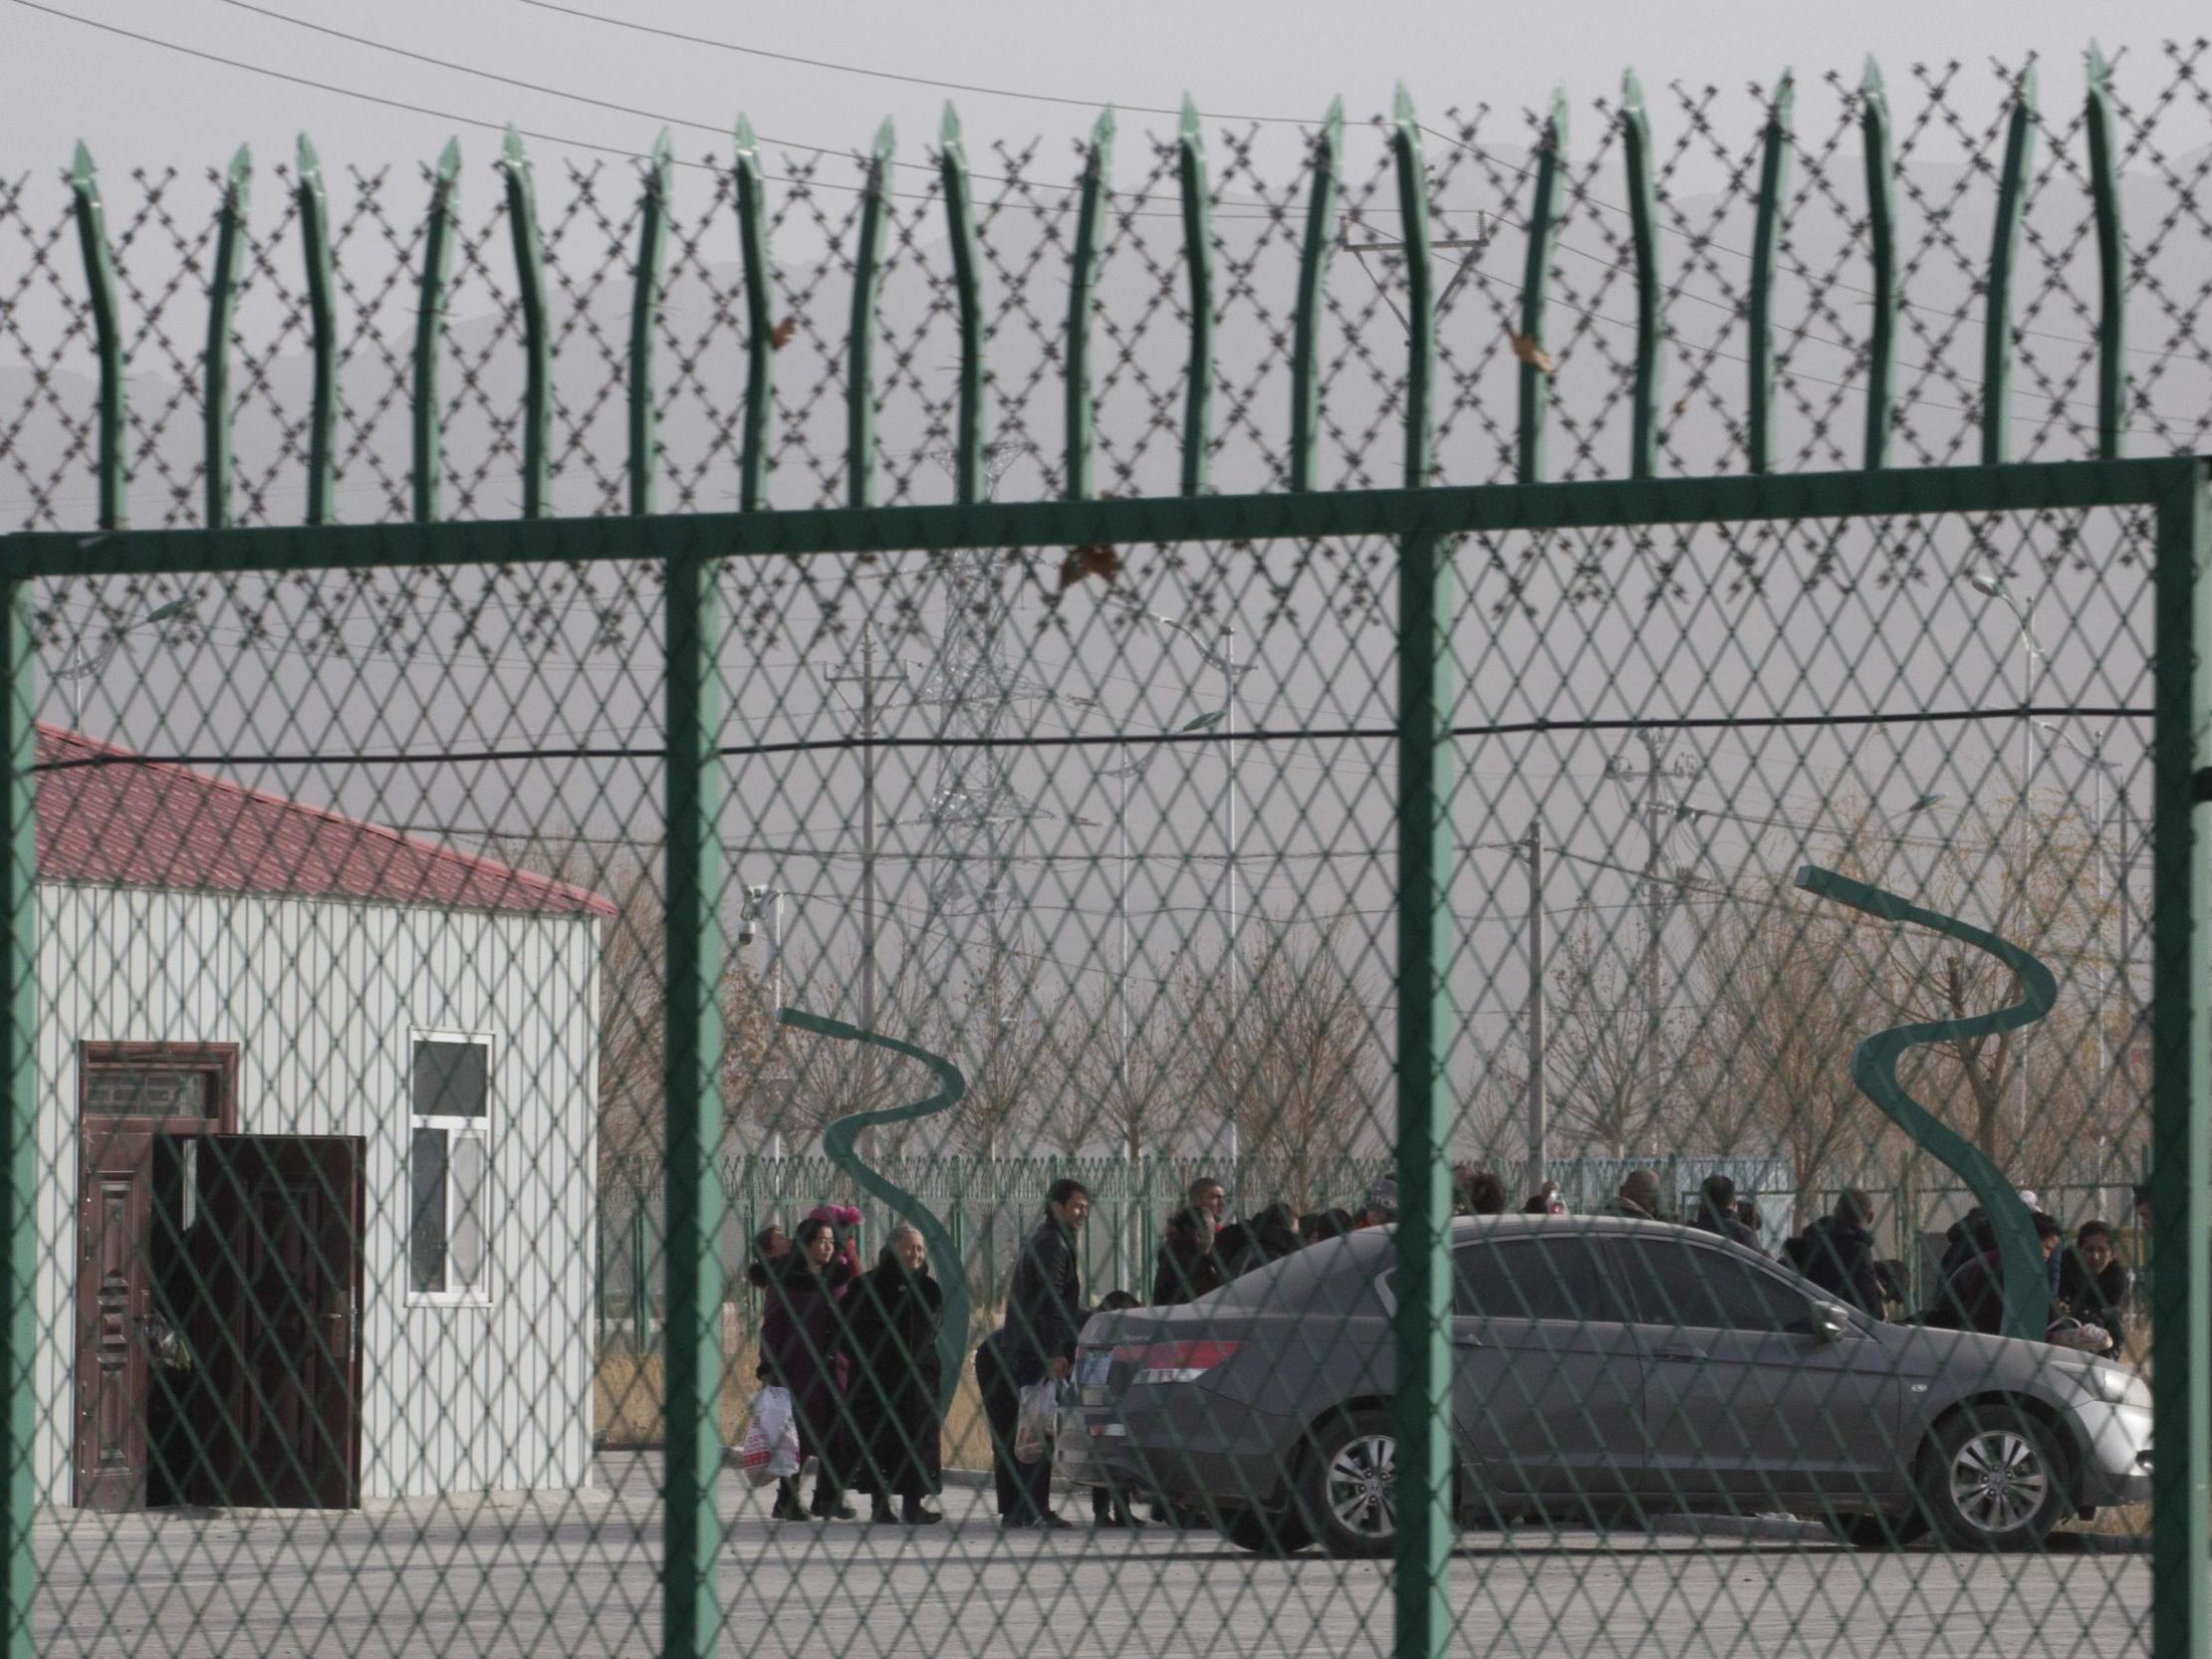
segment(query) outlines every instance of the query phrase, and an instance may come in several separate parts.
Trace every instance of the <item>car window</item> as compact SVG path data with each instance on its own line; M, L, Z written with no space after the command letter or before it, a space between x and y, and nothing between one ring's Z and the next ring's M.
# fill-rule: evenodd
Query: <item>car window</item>
M1459 1246L1453 1253L1453 1305L1456 1316L1481 1318L1620 1322L1626 1317L1587 1242L1576 1238L1491 1240Z
M1807 1298L1782 1281L1721 1251L1667 1239L1641 1235L1607 1242L1608 1259L1615 1277L1631 1299L1642 1322L1674 1326L1796 1333L1811 1332L1811 1315Z

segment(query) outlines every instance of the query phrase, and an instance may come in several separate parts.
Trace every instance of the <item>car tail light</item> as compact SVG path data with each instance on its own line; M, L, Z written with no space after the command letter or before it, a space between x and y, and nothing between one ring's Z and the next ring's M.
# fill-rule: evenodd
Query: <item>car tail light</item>
M1234 1340L1200 1339L1194 1340L1121 1344L1112 1349L1111 1360L1115 1365L1126 1364L1136 1367L1131 1385L1192 1382L1236 1354L1240 1344Z

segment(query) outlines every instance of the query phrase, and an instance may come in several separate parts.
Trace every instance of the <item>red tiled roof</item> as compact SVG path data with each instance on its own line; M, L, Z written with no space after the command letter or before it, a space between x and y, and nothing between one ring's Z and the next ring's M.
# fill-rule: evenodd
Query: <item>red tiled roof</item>
M41 724L36 729L37 869L48 880L175 889L238 892L508 912L614 914L614 904L597 893L169 764L148 761L62 728Z

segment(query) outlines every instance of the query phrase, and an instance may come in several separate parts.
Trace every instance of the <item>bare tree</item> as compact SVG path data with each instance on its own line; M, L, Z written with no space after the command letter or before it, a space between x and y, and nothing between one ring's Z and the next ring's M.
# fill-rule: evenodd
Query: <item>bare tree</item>
M1733 893L1697 954L1702 1062L1720 1087L1738 1092L1761 1128L1790 1159L1802 1202L1857 1173L1877 1155L1906 1156L1903 1140L1849 1079L1850 1056L1863 1039L1900 1024L1953 1021L2005 1007L2023 996L2019 977L1993 957L1951 939L1857 915L1773 881ZM1962 915L2041 956L2061 978L2060 1005L2024 1033L1941 1038L1912 1047L1900 1065L1899 1080L1918 1102L1969 1140L2019 1184L2040 1187L2081 1167L2084 1145L2124 1143L2139 1113L2132 1088L2111 1084L2111 1031L2098 1054L2096 1005L2083 992L2095 967L2100 910L2088 835L2062 819L2040 818L2027 841L2035 859L2022 878L2019 835L1953 836L1907 859L1895 835L1870 834L1864 814L1824 861L1941 913ZM2026 1065L2030 1110L2018 1110L2021 1066Z
M1170 994L1153 998L1123 1036L1116 1023L1094 1021L1064 1023L1050 1034L1058 1074L1066 1081L1048 1107L1043 1127L1057 1148L1070 1154L1108 1146L1134 1160L1167 1136L1185 1112L1187 1098L1181 1085L1186 1070L1180 1007Z
M1820 1214L1823 1186L1836 1183L1838 1159L1847 1148L1875 1143L1888 1122L1853 1084L1848 1064L1855 1045L1883 1025L1887 1006L1875 982L1879 967L1853 948L1854 920L1779 886L1770 900L1753 895L1725 907L1705 931L1696 980L1705 1014L1697 1031L1708 1092L1731 1101L1741 1113L1739 1134L1789 1160L1801 1217Z
M1670 1133L1676 1081L1670 1057L1671 1034L1665 1022L1652 1022L1629 972L1592 926L1581 924L1566 931L1552 972L1553 990L1546 1080L1552 1117L1564 1137L1617 1158Z
M934 1078L923 1065L882 1048L779 1027L762 1057L755 1114L763 1128L810 1148L830 1123L854 1114L885 1109L921 1098L937 1086ZM916 965L901 957L878 975L874 1027L879 1033L928 1048L931 1040L930 1000L924 995ZM881 1131L884 1149L896 1154L933 1132L931 1123L895 1124ZM845 959L830 967L830 984L852 985L858 971L858 959ZM788 993L794 1006L836 1005L837 997L813 998L801 984Z
M599 1168L603 1184L641 1167L656 1167L665 1154L666 973L667 916L658 871L645 858L627 850L613 854L575 837L552 837L497 849L504 861L601 894L614 906L614 914L602 921L599 962ZM749 1088L768 1046L770 1030L759 985L734 953L725 963L718 992L725 1031L722 1094L726 1122L745 1112Z
M1026 1129L1039 1124L1046 1114L1050 1097L1067 1081L1053 1066L1057 1048L1028 988L1005 956L971 987L964 1010L941 1009L936 1023L943 1052L963 1068L967 1092L952 1115L952 1138L959 1149L988 1158L1005 1153Z
M1189 1043L1181 1063L1188 1092L1216 1121L1237 1125L1242 1154L1268 1195L1305 1210L1330 1195L1344 1163L1360 1147L1388 1140L1387 1073L1372 1012L1377 996L1359 973L1342 963L1329 931L1296 935L1279 923L1265 943L1245 955L1234 988L1224 972L1189 973L1183 982Z

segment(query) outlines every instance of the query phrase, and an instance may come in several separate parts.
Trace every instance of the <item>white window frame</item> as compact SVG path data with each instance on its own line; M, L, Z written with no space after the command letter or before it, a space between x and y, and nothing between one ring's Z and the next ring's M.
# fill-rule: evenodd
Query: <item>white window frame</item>
M402 1191L405 1221L401 1229L401 1269L408 1306L491 1307L497 1256L493 1200L497 1190L495 1157L497 1121L497 1041L494 1034L436 1028L410 1028L402 1071L407 1132L402 1152ZM447 1168L446 1263L448 1289L422 1292L413 1286L412 1243L414 1192L412 1166L414 1132L418 1129L443 1130L448 1136ZM464 1044L485 1049L486 1092L484 1115L477 1117L416 1113L413 1092L415 1048L425 1042ZM483 1151L483 1198L477 1220L484 1240L479 1284L452 1288L452 1244L455 1220L452 1146L458 1137L477 1139Z

